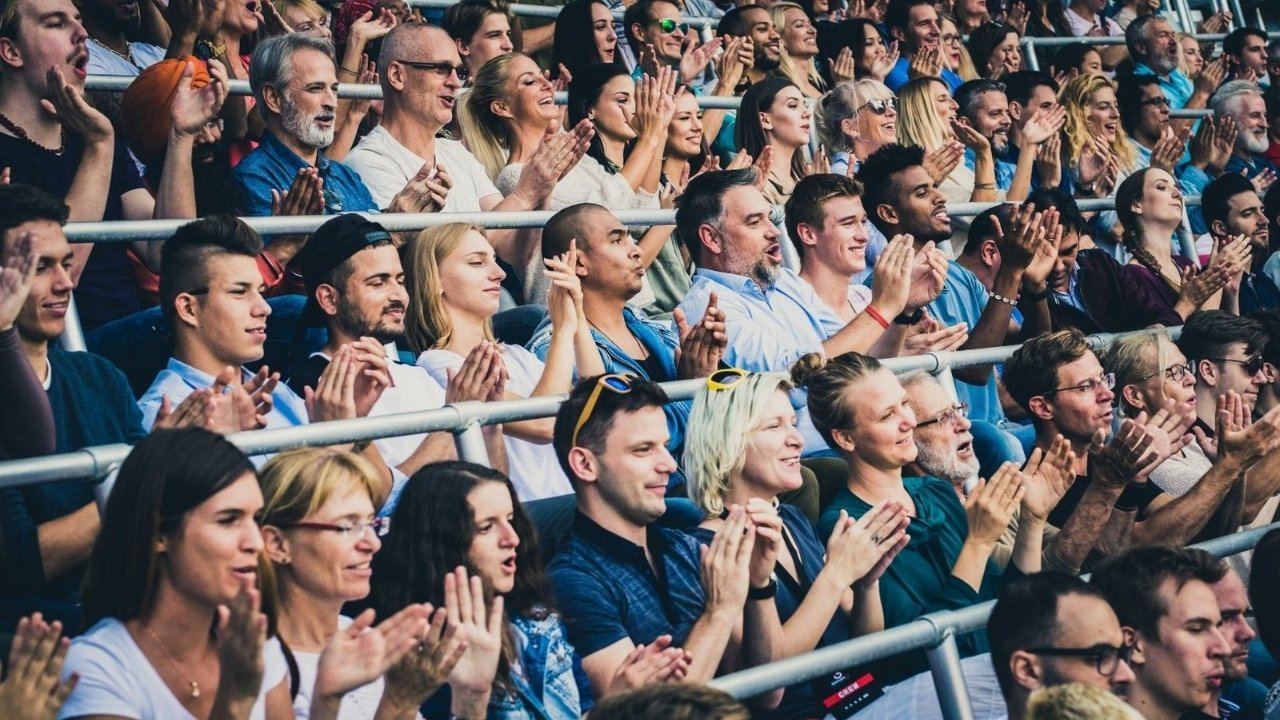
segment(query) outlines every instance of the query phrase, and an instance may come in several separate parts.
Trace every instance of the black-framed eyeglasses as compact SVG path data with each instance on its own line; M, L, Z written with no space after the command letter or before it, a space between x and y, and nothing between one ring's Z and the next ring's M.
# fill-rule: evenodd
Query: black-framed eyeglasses
M1103 676L1110 677L1115 673L1121 660L1130 664L1134 649L1133 645L1125 645L1118 647L1107 644L1099 644L1088 648L1032 648L1024 650L1032 654L1051 657L1076 657L1092 660L1098 673Z
M1262 371L1265 364L1265 361L1261 355L1256 355L1246 360L1242 360L1226 358L1207 358L1214 362L1225 363L1227 362L1241 365L1249 376L1255 375Z
M1080 391L1085 394L1094 393L1103 388L1110 390L1114 389L1115 385L1115 377L1114 373L1105 373L1100 376L1077 385L1066 387L1056 388L1040 394L1046 396L1061 392L1072 391Z
M447 78L452 74L456 74L459 80L465 83L469 78L469 72L466 66L461 64L457 65L445 62L422 62L403 60L396 60L401 64L417 69L427 70L436 74L442 78Z
M1192 363L1188 362L1187 363L1171 365L1162 371L1158 370L1139 378L1137 382L1142 382L1152 378L1163 372L1164 376L1171 381L1175 382L1181 382L1186 376L1194 374L1194 369Z
M663 34L673 34L677 29L683 34L687 34L689 30L689 26L687 23L679 22L673 19L667 18L663 19L656 19L651 22L657 25Z
M874 113L878 115L885 115L889 110L898 111L898 99L894 97L885 98L870 100L859 107L857 111L859 112L863 109L869 109Z
M1149 106L1163 108L1169 108L1171 104L1167 98L1163 96L1148 98L1140 101L1139 104L1145 106Z
M578 435L582 428L590 418L603 389L607 389L617 394L626 394L632 391L632 381L629 376L618 374L607 374L599 377L580 414L574 428L571 438L571 446L577 446Z
M386 535L390 527L390 518L378 517L367 521L338 523L300 522L279 526L283 529L302 529L326 532L333 532L339 535L343 540L352 541L364 538L371 530L377 538Z
M926 427L934 424L953 425L961 418L968 418L969 406L967 403L958 403L945 410L935 417L920 421L916 423L916 428Z

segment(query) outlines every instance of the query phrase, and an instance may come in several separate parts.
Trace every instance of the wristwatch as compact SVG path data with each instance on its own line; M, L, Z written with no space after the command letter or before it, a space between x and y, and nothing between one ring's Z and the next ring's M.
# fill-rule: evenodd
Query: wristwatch
M924 312L924 308L917 308L913 313L903 313L896 316L892 321L896 324L908 326L912 326L920 322L923 318Z
M765 586L761 588L748 588L747 600L765 600L774 598L777 593L777 581L771 577L769 583Z
M220 58L226 54L226 44L220 44L216 45L208 40L200 40L195 43L194 53L197 57L203 60L207 60Z

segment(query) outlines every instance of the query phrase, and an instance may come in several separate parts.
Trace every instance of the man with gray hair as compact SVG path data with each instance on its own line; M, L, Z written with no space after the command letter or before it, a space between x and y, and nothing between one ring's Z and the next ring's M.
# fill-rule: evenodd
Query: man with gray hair
M276 214L334 214L348 212L376 212L380 209L357 174L347 166L325 156L324 149L334 141L338 86L333 46L328 39L309 33L292 33L267 39L256 47L249 73L250 85L267 128L259 146L238 164L233 173L246 190L246 215L257 216ZM421 212L437 210L442 206L450 184L447 178L414 178L386 207L392 212Z
M1130 56L1134 63L1133 74L1138 75L1154 75L1159 78L1160 85L1173 110L1204 108L1220 81L1224 70L1222 58L1206 65L1205 69L1193 81L1177 69L1177 37L1170 23L1158 14L1138 16L1130 23L1125 32L1126 45Z
M1212 97L1211 105L1214 115L1220 118L1229 117L1235 122L1238 132L1233 152L1224 169L1224 173L1244 173L1246 177L1252 179L1268 171L1275 174L1278 168L1265 155L1269 148L1269 125L1264 98L1256 83L1245 80L1234 80L1224 84Z

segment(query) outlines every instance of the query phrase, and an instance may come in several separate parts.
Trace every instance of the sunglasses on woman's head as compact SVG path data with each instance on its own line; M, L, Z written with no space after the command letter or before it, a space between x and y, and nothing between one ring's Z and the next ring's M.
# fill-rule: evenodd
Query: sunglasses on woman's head
M725 368L713 372L707 379L707 387L711 390L715 391L731 389L737 383L749 374L747 371L735 368Z

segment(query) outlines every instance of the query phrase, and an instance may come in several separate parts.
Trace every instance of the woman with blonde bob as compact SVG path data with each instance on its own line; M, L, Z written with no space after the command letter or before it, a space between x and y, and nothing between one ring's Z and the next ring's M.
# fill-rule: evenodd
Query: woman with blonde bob
M898 102L893 92L879 80L867 78L838 83L815 107L815 119L821 144L831 153L831 173L850 174L850 164L854 173L864 160L881 147L897 141Z
M1142 413L1152 415L1172 400L1179 412L1196 412L1195 376L1191 365L1165 330L1120 337L1109 346L1102 358L1104 371L1114 374L1118 410L1123 417L1136 417ZM1151 473L1150 480L1166 492L1176 497L1187 493L1211 467L1212 462L1194 437L1182 451L1166 460Z
M363 456L326 448L303 448L277 454L263 467L259 481L264 499L260 522L265 549L272 570L264 575L264 585L272 585L278 599L280 642L298 676L293 707L297 718L308 718L322 651L338 633L357 634L369 626L374 617L371 610L354 619L340 614L345 603L364 599L370 592L371 561L380 548L386 522L375 515L384 500L378 472ZM439 687L449 669L429 666L421 670L444 672L426 683L426 692L383 682L381 677L347 695L341 704L340 720L371 720L381 704L391 716L416 708ZM409 605L371 631L388 635L415 621L420 628L432 611L430 605ZM385 672L396 659L383 656L379 670ZM443 609L435 612L437 632L444 619Z
M799 489L802 483L800 460L803 444L788 393L794 387L783 376L728 369L715 372L695 396L683 458L688 477L690 498L708 517L693 533L708 544L721 527L729 505L745 506L751 514L778 515L782 542L776 565L777 591L775 598L786 641L785 656L793 656L884 628L884 618L880 600L879 578L906 543L907 519L899 502L884 502L856 521L842 512L824 549L809 520L794 506L778 503L778 495ZM821 716L821 705L808 681L788 687L774 716L782 718Z
M918 77L906 83L899 91L899 116L896 130L899 144L920 147L928 154L939 152L952 143L962 143L974 152L974 169L970 169L961 161L945 178L933 177L949 202L988 202L1000 199L995 182L995 163L990 142L979 133L968 126L957 122L958 107L947 84L937 77Z
M1137 156L1121 123L1115 83L1104 75L1087 73L1078 75L1066 83L1060 93L1060 100L1067 112L1063 131L1068 138L1064 145L1078 196L1091 197L1103 197L1110 193L1098 184L1108 170L1113 173L1112 182L1117 184L1137 167Z
M505 276L481 227L462 223L452 223L423 231L401 249L410 301L406 319L406 338L411 350L419 354L417 362L447 388L469 355L478 355L483 369L499 363L504 369L506 391L498 399L516 399L563 394L571 390L575 367L583 377L604 372L582 308L581 286L572 268L576 266L576 250L572 248L566 255L545 261L547 278L552 282L547 302L552 330L545 363L523 347L497 343L491 321L499 309L501 283ZM510 475L523 501L573 492L550 446L554 417L503 425Z

